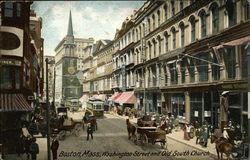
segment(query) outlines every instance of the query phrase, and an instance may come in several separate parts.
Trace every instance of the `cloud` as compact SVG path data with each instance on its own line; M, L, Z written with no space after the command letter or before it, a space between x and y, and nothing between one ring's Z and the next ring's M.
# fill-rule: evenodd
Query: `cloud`
M113 39L115 34L116 28L121 28L122 22L133 13L133 10L140 8L144 2L142 1L138 2L132 1L121 1L117 2L111 1L106 2L100 1L78 1L46 2L41 2L37 1L33 3L33 7L39 16L43 17L43 22L42 35L44 39L44 45L45 55L55 55L54 50L58 43L66 36L67 32L69 12L71 10L72 14L72 18L74 34L75 38L88 38L92 37L96 40L103 39Z

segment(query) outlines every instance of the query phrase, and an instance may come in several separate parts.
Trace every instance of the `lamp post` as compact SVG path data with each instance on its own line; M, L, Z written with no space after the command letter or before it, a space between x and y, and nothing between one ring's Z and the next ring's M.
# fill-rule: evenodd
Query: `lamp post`
M48 58L46 58L46 109L47 107L46 111L46 115L47 129L47 158L48 160L52 159L50 157L50 116L49 112L50 108L49 103L49 99L48 84L48 65L49 61L48 63Z

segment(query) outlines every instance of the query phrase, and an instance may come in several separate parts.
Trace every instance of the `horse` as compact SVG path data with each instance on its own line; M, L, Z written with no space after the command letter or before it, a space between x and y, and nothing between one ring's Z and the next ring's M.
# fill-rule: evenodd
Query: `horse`
M127 128L128 134L128 139L131 139L131 137L135 137L136 135L135 136L136 128L133 124L130 123L129 119L126 119Z
M226 154L226 155L228 159L229 160L230 158L230 154L234 146L234 145L229 142L228 141L224 139L218 138L214 135L212 135L211 138L211 143L215 143L216 145L216 151L218 156L218 160L219 158L220 160L219 153L221 153L221 159L223 159L223 153Z

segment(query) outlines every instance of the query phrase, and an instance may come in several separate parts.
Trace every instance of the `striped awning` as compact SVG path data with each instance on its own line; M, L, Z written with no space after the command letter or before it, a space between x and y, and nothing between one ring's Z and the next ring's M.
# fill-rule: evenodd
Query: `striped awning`
M124 92L114 101L121 104L135 104L136 100L135 95L134 97L134 92L132 91L127 91L129 92Z
M28 103L24 97L23 94L16 94L10 93L12 94L6 93L1 93L0 96L0 112L4 112L27 111L32 111L33 109Z
M116 92L112 95L111 100L114 101L123 93L117 92Z

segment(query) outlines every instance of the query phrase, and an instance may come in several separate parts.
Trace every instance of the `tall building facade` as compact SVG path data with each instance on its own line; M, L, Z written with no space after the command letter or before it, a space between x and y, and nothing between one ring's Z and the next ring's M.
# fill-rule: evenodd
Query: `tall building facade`
M88 44L94 43L92 42L95 41L91 38L87 39L82 39L76 38L75 40L73 33L73 27L72 22L71 11L69 15L68 31L66 37L62 39L55 49L56 54L55 57L56 84L55 99L57 103L65 103L73 99L79 99L82 95L82 85L80 80L78 76L79 71L76 69L78 69L78 65L82 65L78 58L80 56L75 53L79 53L82 48L81 46L85 46Z
M215 126L219 126L221 113L220 106L220 96L223 91L229 91L229 120L240 125L242 129L246 129L247 115L247 72L247 58L246 58L249 41L249 1L234 1L230 0L224 1L177 1L169 0L165 2L151 1L144 4L143 10L139 10L133 27L134 35L134 73L136 85L134 89L137 99L137 108L146 112L163 113L171 115L183 121L191 123L197 121L201 124L206 121Z
M40 33L42 28L41 26L42 22L38 19L34 21L34 16L30 11L31 2L1 2L0 5L1 10L0 27L0 101L0 143L3 144L5 153L14 153L15 151L16 143L20 137L24 121L30 121L29 116L35 109L38 104L39 99L42 94L42 72L43 44L43 40ZM31 24L35 24L35 28L31 28Z

